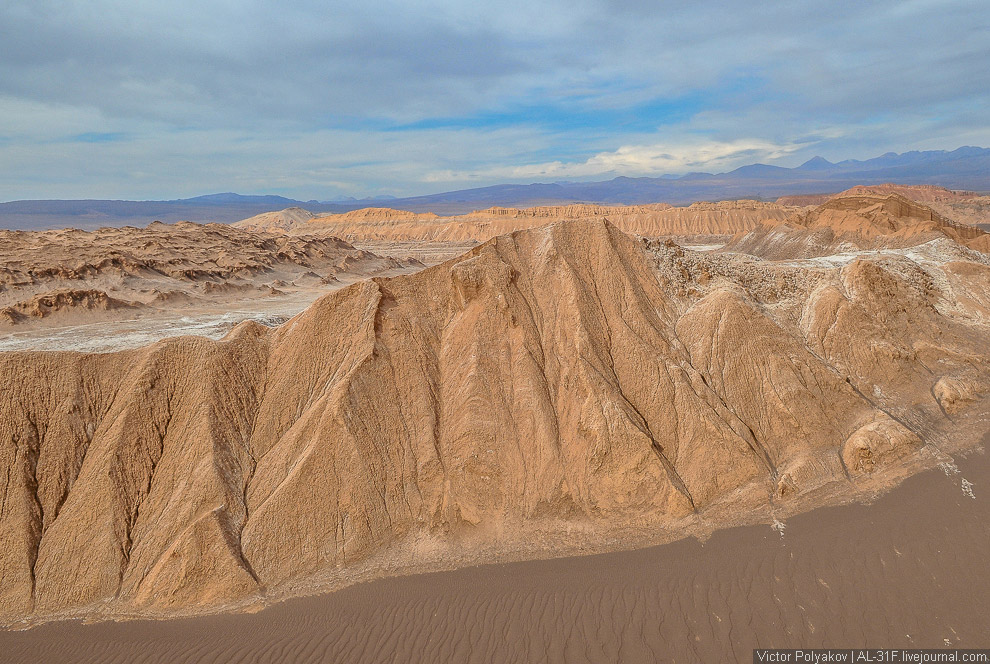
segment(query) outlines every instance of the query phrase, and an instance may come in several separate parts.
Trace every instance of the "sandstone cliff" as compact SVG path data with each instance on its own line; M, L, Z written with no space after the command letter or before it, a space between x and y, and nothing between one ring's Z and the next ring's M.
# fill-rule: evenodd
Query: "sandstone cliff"
M713 203L695 203L690 206L676 208L666 204L627 206L576 205L539 207L520 209L499 207L476 211L466 215L447 217L377 208L370 208L342 214L317 216L288 226L269 224L263 215L237 222L235 227L251 230L312 234L329 233L353 241L415 241L448 242L485 241L498 235L538 226L556 220L605 219L623 231L646 236L673 235L729 235L757 227L762 221L783 219L796 210L772 203L742 200Z
M225 606L265 593L299 592L320 577L343 580L367 558L439 561L473 549L481 561L508 549L541 556L569 550L574 527L602 542L655 541L689 524L723 525L746 513L781 514L811 496L848 492L898 474L907 460L939 459L947 447L969 444L987 414L990 266L969 262L926 268L899 257L864 258L841 268L804 269L684 251L672 243L636 241L605 221L563 222L495 238L452 261L409 275L363 281L328 295L276 330L245 322L220 342L185 336L133 351L94 355L50 352L0 353L0 579L0 611L6 619L65 615L164 614Z
M822 205L793 214L785 219L763 222L759 228L735 236L726 248L771 258L782 258L824 256L838 251L906 247L940 239L947 239L971 249L985 252L990 238L982 229L950 220L929 206L909 199L897 193L863 193L857 189L832 198Z

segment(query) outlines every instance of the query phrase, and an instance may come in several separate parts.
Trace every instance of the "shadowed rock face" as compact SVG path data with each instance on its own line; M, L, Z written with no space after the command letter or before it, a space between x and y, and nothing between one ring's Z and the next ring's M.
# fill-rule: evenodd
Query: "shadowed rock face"
M343 573L373 555L437 560L449 552L503 545L533 555L566 549L569 525L578 524L602 539L660 536L699 519L718 526L753 510L784 510L817 491L848 491L949 444L963 445L986 412L988 336L984 287L990 267L970 263L940 272L942 281L930 283L903 264L876 258L797 276L784 270L691 260L674 245L635 241L604 221L560 223L493 239L458 258L413 275L364 281L330 294L276 330L245 322L220 341L186 337L112 354L0 353L0 530L0 608L8 619L80 611L172 613L199 607L222 607L262 591L277 593L328 572Z

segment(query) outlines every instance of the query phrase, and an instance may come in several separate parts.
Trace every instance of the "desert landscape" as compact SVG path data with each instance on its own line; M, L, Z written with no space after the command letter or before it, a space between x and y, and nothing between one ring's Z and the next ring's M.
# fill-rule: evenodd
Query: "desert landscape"
M15 0L0 3L0 663L589 664L990 661L990 189L990 5L983 0L765 3L526 0L335 3L195 0L68 3Z
M41 231L0 231L4 254L0 277L0 327L7 333L0 342L0 350L43 348L93 351L139 345L167 336L183 334L223 334L243 319L273 324L286 320L326 291L373 274L394 274L423 266L415 258L397 259L362 251L334 237L290 237L260 233L239 233L227 225L182 223L170 225L155 222L144 228L107 228L92 232L73 229Z
M845 191L816 206L731 201L687 206L584 206L489 210L455 218L377 209L321 217L290 209L225 226L182 223L96 231L5 232L4 324L11 332L1 353L0 460L3 470L0 614L7 629L19 630L53 621L165 618L249 611L379 578L488 564L635 549L691 538L790 539L789 519L806 511L880 496L907 478L939 467L926 483L953 484L957 495L972 501L974 478L986 476L981 451L963 477L955 460L985 446L990 400L990 236L974 224L951 220L925 203L928 188L886 187ZM360 646L341 635L323 645L372 661L397 646L380 635ZM226 323L177 337L167 322L207 312ZM466 594L453 575L452 611L482 611ZM413 614L377 618L426 629ZM533 608L554 626L570 614ZM292 648L306 648L316 626L300 631ZM495 647L466 646L479 662ZM135 326L158 340L136 345ZM378 581L355 593L390 592ZM736 602L725 586L712 586L726 603ZM816 617L793 632L813 635ZM478 629L511 629L497 620ZM851 636L851 622L832 627ZM93 645L93 661L109 653Z

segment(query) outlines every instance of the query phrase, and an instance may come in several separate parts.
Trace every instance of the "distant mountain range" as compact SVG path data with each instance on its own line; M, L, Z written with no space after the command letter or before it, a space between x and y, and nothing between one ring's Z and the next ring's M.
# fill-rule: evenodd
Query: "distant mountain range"
M954 189L990 191L990 148L964 147L953 151L914 151L901 154L889 153L866 161L852 160L832 163L821 157L815 157L794 169L762 164L747 165L723 174L692 173L679 177L617 177L608 181L591 182L515 185L501 185L393 200L388 206L415 211L431 211L443 214L458 214L482 207L497 205L518 207L573 202L587 202L617 204L638 204L665 202L677 205L703 200L719 200L744 198L773 199L785 195L838 192L859 184L879 184L887 182L902 184L932 184Z
M755 163L722 174L692 173L678 177L617 177L607 181L518 184L506 184L406 198L379 197L372 199L333 201L300 201L278 196L246 196L227 192L170 201L56 200L14 201L0 204L0 228L46 228L68 226L91 228L102 226L143 225L155 220L170 222L182 220L228 223L268 211L297 206L316 212L341 212L375 205L420 212L432 211L441 214L459 214L493 206L521 207L579 202L618 204L640 204L658 202L685 204L697 201L747 198L772 199L785 195L838 192L858 184L931 184L956 189L990 192L990 148L964 147L951 151L913 151L900 154L891 152L866 161L850 160L833 163L818 156L793 169Z

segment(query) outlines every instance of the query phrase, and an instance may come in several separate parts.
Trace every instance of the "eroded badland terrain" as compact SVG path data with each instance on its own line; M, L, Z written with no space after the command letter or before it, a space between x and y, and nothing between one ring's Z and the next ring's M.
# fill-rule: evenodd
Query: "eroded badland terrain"
M320 217L298 209L265 214L229 226L184 224L118 229L0 233L0 385L0 616L8 627L69 617L172 616L248 608L388 574L646 546L742 523L774 523L821 505L874 496L922 469L952 464L952 455L980 446L990 414L990 237L981 229L978 197L920 187L871 187L813 201L699 203L691 206L496 208L454 218L377 209ZM208 322L211 337L170 335L182 319Z

